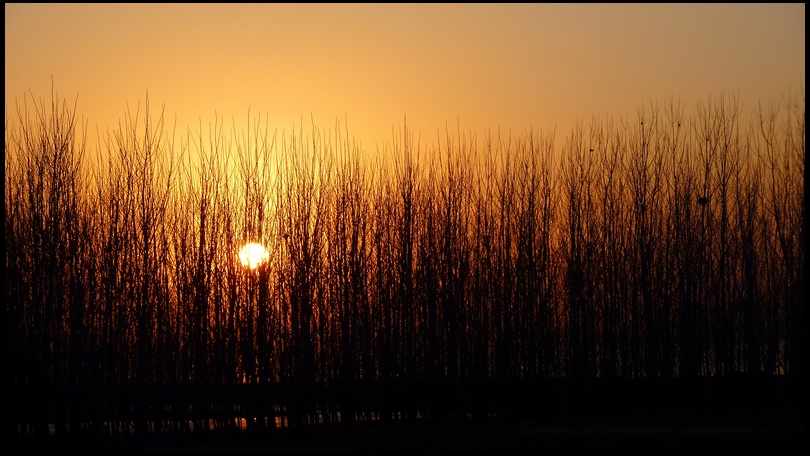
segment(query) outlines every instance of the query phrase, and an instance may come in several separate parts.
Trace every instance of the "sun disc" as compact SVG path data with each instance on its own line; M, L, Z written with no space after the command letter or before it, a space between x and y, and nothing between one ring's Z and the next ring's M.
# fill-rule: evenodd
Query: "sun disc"
M242 265L253 270L269 260L270 254L261 244L255 243L248 243L239 251L239 258Z

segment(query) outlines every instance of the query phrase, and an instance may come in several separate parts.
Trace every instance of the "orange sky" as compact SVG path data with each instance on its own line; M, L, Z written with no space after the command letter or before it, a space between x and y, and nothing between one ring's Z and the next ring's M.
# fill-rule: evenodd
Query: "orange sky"
M182 134L189 125L195 132L222 116L228 126L246 127L247 110L270 121L270 128L288 132L303 119L306 132L312 115L318 128L330 128L347 117L349 132L373 152L378 144L391 141L392 129L400 129L406 113L409 128L421 133L422 142L435 143L440 131L460 125L462 132L511 131L514 137L531 128L544 131L556 127L560 146L579 116L587 122L595 115L634 116L641 103L679 98L689 107L708 97L737 91L747 110L759 100L781 97L805 83L805 4L632 5L458 4L429 5L405 4L171 4L5 4L5 89L7 116L30 89L37 98L50 98L51 78L60 97L72 101L78 94L78 111L89 123L92 132L115 128L129 105L134 109L148 94L154 112L163 104L170 119L176 117Z

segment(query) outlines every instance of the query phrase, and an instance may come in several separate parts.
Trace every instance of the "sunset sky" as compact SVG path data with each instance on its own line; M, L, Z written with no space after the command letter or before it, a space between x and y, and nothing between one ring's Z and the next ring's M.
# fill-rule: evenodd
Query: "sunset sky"
M370 150L392 138L392 130L401 129L406 114L409 129L421 134L422 142L434 143L447 125L452 132L512 131L513 137L530 129L547 131L556 128L558 139L568 134L579 116L587 122L594 116L634 117L641 104L679 99L690 109L700 100L726 93L738 93L747 111L760 100L777 99L805 84L805 4L467 4L102 4L5 4L5 88L6 116L12 115L29 90L38 98L50 99L51 82L60 97L73 101L78 94L78 111L90 125L91 136L116 127L129 106L134 110L148 92L153 114L164 104L168 120L177 119L179 133L206 127L218 117L240 129L246 126L248 109L280 133L299 126L329 128L348 119L348 132Z

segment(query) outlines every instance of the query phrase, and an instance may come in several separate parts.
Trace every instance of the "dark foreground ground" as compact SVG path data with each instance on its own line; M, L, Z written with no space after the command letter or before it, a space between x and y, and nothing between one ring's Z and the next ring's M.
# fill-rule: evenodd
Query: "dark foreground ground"
M668 452L680 453L705 452L716 453L720 452L745 453L751 452L776 453L805 453L804 431L759 431L751 433L744 431L675 431L666 429L645 431L633 430L575 429L561 431L551 431L527 427L509 430L497 430L474 428L431 428L424 429L409 429L352 433L348 434L323 436L315 439L290 442L258 443L239 445L214 445L202 447L164 447L150 452L210 453L244 452L253 453L294 452L509 452L553 453L568 452Z
M541 423L531 422L479 424L457 422L391 425L386 427L367 427L349 431L337 431L267 440L246 438L242 441L226 443L214 441L203 444L158 445L139 449L134 452L226 453L231 452L267 453L280 452L495 452L504 451L545 453L554 452L732 452L805 453L805 427L802 415L777 411L764 411L752 416L748 411L735 410L697 412L691 411L674 412L657 416L632 416L608 419L596 417L578 422Z
M332 431L315 434L266 438L219 439L214 436L204 442L200 440L136 444L102 448L103 453L276 453L299 452L497 452L501 451L542 453L575 452L722 452L745 453L752 452L775 453L806 453L805 426L799 422L784 425L695 427L679 423L670 425L646 425L627 423L586 424L565 426L538 423L494 424L447 423L416 425L400 425L384 428L371 428L348 431ZM63 447L57 444L28 450L51 452L87 452L87 448Z
M723 380L686 388L667 383L665 388L652 388L648 382L601 386L596 382L554 389L553 384L545 383L541 402L516 385L478 392L478 399L486 399L490 410L498 409L499 413L434 415L428 419L422 418L269 428L253 428L167 434L121 434L103 439L89 435L54 435L44 438L24 438L20 440L22 452L182 453L369 452L484 452L505 451L543 453L574 452L730 452L805 453L805 406L802 382L771 381L755 382L747 379L742 383ZM395 405L402 407L426 394L423 389L411 398L403 395L408 389L386 388L380 391L385 398L405 398ZM454 388L445 388L419 407L426 407L452 396ZM458 397L470 397L474 391L462 388ZM610 393L620 399L605 407ZM452 410L457 401L450 400L443 409Z
M160 453L220 453L333 452L496 452L502 451L539 453L548 452L714 452L746 453L751 452L776 453L805 453L804 429L764 430L682 430L666 428L644 429L574 428L553 430L527 425L516 428L504 429L483 428L476 426L436 426L328 434L312 438L223 445L219 444L156 447L133 452Z

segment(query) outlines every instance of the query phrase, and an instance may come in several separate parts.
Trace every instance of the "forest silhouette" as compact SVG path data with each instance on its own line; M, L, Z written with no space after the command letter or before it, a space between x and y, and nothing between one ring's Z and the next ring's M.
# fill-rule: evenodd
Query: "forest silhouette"
M121 436L257 428L269 430L393 420L512 416L550 419L585 407L615 412L655 401L666 406L703 403L734 386L745 391L771 389L785 379L803 379L805 352L805 110L803 91L754 111L750 125L741 121L743 110L735 96L718 96L699 103L689 117L680 103L642 106L634 119L596 118L586 126L581 123L561 142L551 133L533 131L517 137L447 133L442 145L422 146L404 124L400 136L371 153L340 127L279 134L258 120L228 132L221 122L176 139L161 113L153 120L147 96L143 114L127 115L119 128L89 146L74 107L57 97L17 108L5 129L5 257L4 318L6 383L18 400L12 411L18 438L29 443L62 435ZM264 244L271 258L256 269L244 268L237 253L248 241Z

